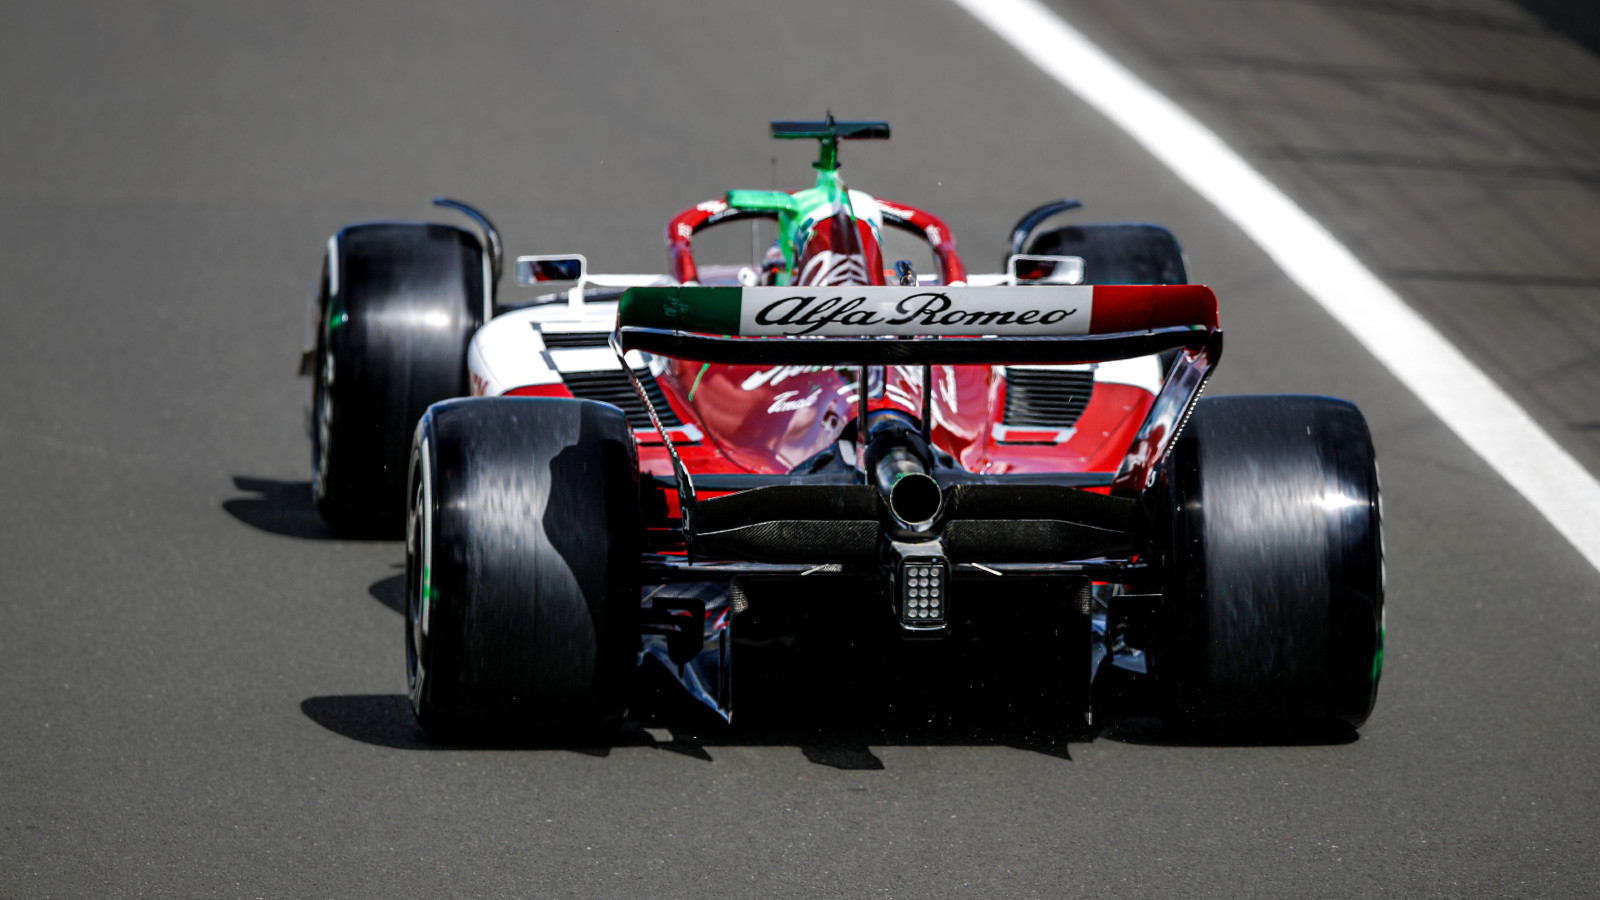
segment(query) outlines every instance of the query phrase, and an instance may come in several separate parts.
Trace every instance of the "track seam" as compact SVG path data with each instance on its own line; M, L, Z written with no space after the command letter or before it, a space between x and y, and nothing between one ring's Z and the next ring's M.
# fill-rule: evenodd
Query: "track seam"
M1483 372L1354 256L1341 242L1193 116L1131 72L1056 14L1034 0L952 0L1072 93L1107 117L1248 235L1301 288L1372 353L1401 382L1542 515L1599 571L1600 567L1600 483Z

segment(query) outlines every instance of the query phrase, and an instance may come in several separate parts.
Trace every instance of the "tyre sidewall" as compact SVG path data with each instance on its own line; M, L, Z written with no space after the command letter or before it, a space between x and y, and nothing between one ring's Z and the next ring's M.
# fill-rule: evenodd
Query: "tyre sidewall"
M318 510L337 531L397 533L406 511L407 452L415 423L431 403L468 394L466 355L471 336L482 323L483 293L482 248L470 234L451 226L410 223L374 223L345 228L330 244L330 265L338 275L325 284L313 402L313 489Z
M1171 533L1168 591L1163 603L1162 676L1179 717L1191 724L1273 726L1336 722L1359 727L1371 712L1381 671L1383 612L1381 529L1376 468L1369 431L1358 410L1348 403L1320 397L1232 397L1202 401L1175 447L1165 474Z
M638 648L638 463L631 429L620 409L591 401L532 398L487 398L441 403L429 410L417 432L418 481L428 493L422 545L431 594L427 638L418 649L425 676L413 700L421 720L557 741L614 728L623 714Z

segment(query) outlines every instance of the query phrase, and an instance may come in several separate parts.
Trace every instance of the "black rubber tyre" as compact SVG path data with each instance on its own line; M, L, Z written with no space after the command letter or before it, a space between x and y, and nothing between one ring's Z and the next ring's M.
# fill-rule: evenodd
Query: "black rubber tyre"
M1179 439L1164 473L1171 530L1167 590L1162 602L1162 640L1157 656L1159 676L1171 703L1169 719L1204 728L1327 726L1360 727L1372 710L1381 673L1383 642L1383 568L1378 476L1370 432L1358 408L1346 402L1323 397L1255 396L1202 399Z
M620 724L639 646L637 569L641 532L637 452L629 422L618 408L593 401L538 398L485 398L448 401L429 408L417 427L412 455L406 574L408 688L418 721L435 739L502 738L562 743L602 734Z
M1084 259L1084 283L1104 285L1117 284L1185 284L1188 278L1184 257L1180 246L1170 231L1158 225L1139 223L1115 223L1065 226L1041 232L1030 241L1026 252L1031 254L1076 256Z
M312 490L317 511L339 533L399 535L405 518L407 455L416 421L431 403L468 394L466 356L468 341L482 323L485 293L483 253L478 237L452 226L414 223L371 223L346 227L334 237L324 271L312 408Z

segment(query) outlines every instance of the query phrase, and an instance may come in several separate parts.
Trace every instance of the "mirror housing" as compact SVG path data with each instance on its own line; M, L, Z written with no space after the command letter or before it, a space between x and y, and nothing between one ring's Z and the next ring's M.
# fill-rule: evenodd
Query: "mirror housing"
M530 286L551 282L581 282L587 279L587 260L582 254L562 254L558 255L533 255L519 256L516 261L516 284L523 286Z
M1015 254L1009 257L1007 263L1007 273L1013 284L1042 284L1073 285L1082 284L1085 272L1084 258L1072 256Z

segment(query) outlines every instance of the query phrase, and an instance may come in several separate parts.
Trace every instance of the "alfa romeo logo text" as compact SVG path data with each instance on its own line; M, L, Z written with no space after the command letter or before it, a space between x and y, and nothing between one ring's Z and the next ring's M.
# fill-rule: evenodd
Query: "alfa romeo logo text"
M962 308L945 292L929 291L906 295L890 305L882 302L870 305L865 296L794 295L782 298L759 308L752 317L756 325L783 328L786 335L807 335L832 326L861 329L862 333L882 333L889 328L913 333L923 330L951 333L979 334L998 326L1027 327L1047 327L1066 320L1078 312L1078 308L1064 309L1019 308L989 309Z

